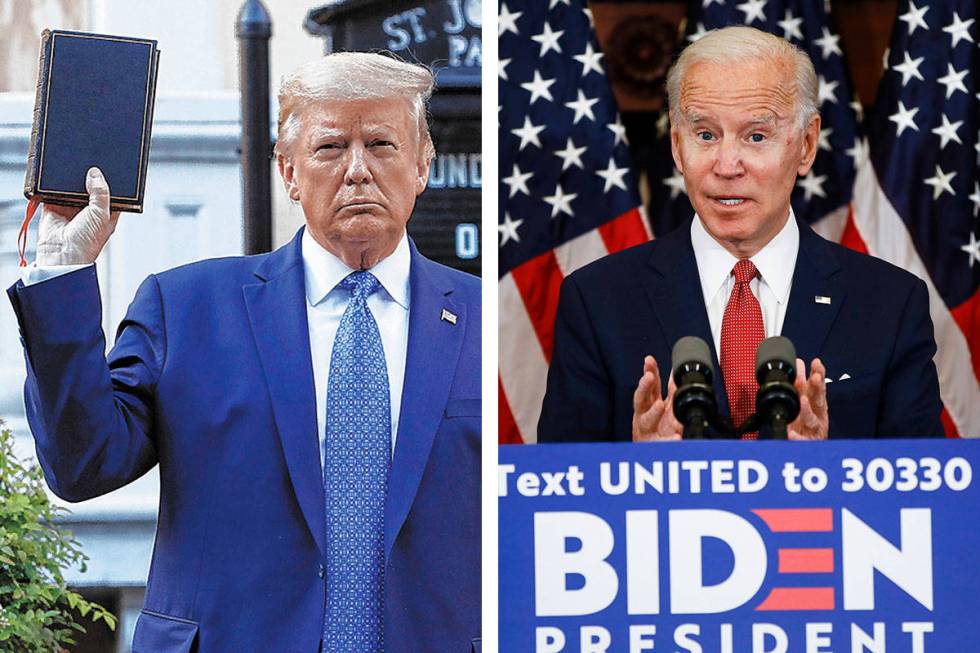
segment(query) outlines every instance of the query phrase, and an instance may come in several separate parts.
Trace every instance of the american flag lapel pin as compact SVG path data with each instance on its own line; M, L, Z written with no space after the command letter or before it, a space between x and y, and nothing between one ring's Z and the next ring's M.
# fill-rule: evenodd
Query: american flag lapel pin
M831 305L831 298L827 296L816 295L814 299L815 303L820 304Z
M457 321L457 315L451 312L444 308L441 313L440 319L448 322L453 325L456 325Z

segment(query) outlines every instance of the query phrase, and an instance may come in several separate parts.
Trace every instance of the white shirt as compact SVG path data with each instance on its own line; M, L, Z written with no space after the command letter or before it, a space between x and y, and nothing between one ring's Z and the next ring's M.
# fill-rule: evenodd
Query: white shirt
M323 249L305 229L301 245L306 292L308 325L314 375L317 421L321 466L325 456L325 420L327 385L332 348L341 318L349 302L349 293L335 286L353 271L337 257ZM381 287L367 299L367 304L378 325L385 356L389 384L391 423L391 447L394 452L406 363L409 319L410 285L409 280L411 256L407 235L403 235L394 252L369 271L381 282ZM21 271L24 285L31 285L89 266L85 265L43 266L30 265Z
M799 229L791 207L787 223L768 244L750 259L759 271L759 276L750 282L750 289L759 302L762 313L766 337L780 335L787 308L799 246ZM691 237L716 353L720 358L722 324L725 310L735 283L733 269L739 259L722 247L706 230L699 216L695 215L691 228Z
M94 266L94 263L88 264L61 265L55 266L38 266L35 262L30 265L21 268L21 279L25 286L28 286L88 267Z
M301 249L304 266L308 324L314 376L318 435L320 443L320 460L322 465L325 453L325 418L328 377L333 344L342 317L350 298L349 292L336 287L346 276L355 271L338 258L324 249L314 239L306 229L302 237ZM407 236L403 235L394 252L369 270L381 282L381 287L367 299L367 304L379 328L387 367L390 398L391 426L391 444L393 452L397 432L407 352L410 291L409 279L411 256Z

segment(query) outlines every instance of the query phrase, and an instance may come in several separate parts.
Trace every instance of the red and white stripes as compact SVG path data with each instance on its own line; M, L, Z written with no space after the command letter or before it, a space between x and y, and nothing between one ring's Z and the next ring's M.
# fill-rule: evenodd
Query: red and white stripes
M605 255L649 240L651 236L641 209L636 208L519 266L500 279L498 287L499 321L499 386L498 407L500 443L535 442L537 424L545 391L547 371L552 349L553 327L561 281L575 270Z

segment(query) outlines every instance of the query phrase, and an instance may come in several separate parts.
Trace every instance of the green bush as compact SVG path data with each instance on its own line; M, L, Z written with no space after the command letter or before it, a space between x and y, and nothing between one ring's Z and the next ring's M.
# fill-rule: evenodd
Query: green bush
M58 522L68 514L69 510L49 503L39 465L22 463L13 456L13 434L0 422L0 651L12 653L52 653L73 642L73 634L86 631L76 620L84 618L96 622L102 620L114 631L117 619L100 605L90 602L68 588L61 570L78 563L84 572L86 558L71 532L59 526Z

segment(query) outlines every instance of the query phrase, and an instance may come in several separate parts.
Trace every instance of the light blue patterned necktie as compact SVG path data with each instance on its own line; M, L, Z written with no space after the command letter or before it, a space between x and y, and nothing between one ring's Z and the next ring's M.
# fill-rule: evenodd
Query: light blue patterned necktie
M326 607L323 637L323 653L381 653L384 649L384 513L390 463L390 399L386 363L378 326L367 304L367 298L379 288L379 281L369 272L357 270L338 284L352 295L341 319L332 350L327 393L324 475L326 518Z

